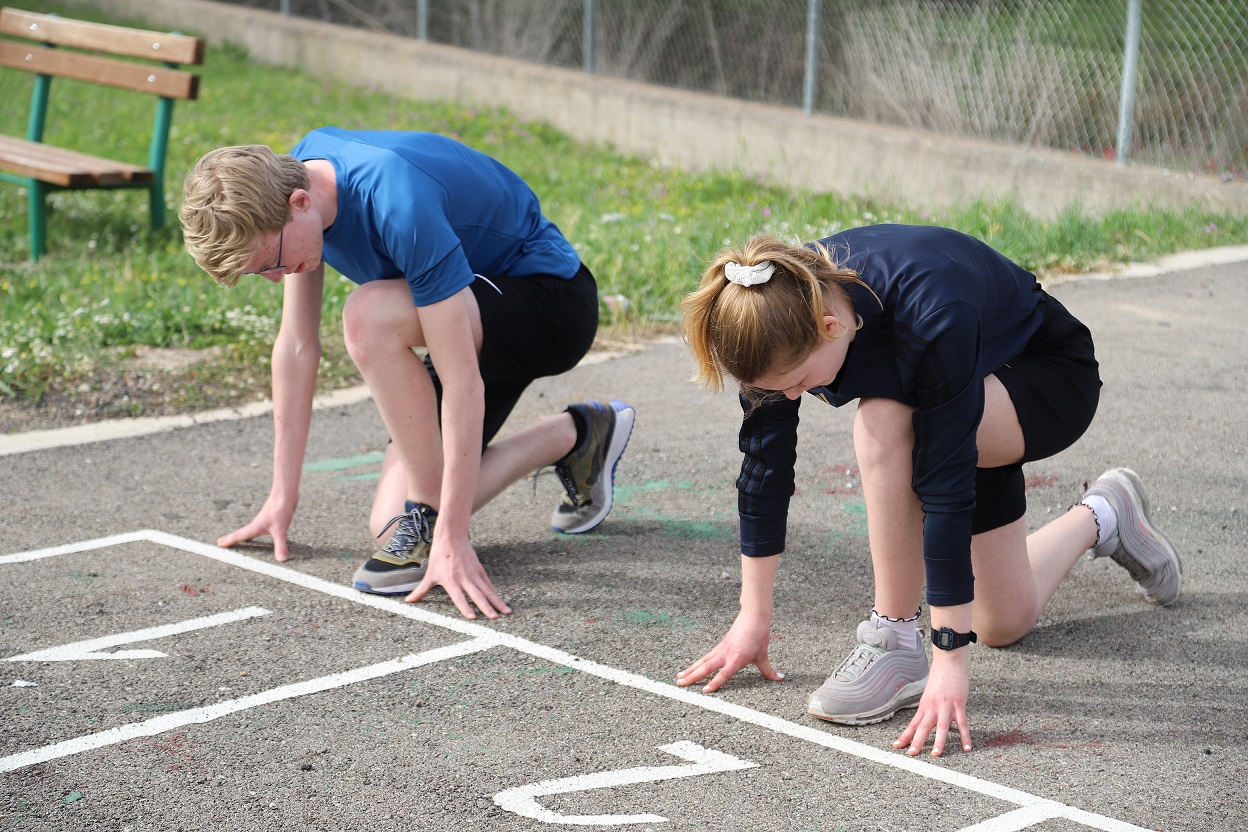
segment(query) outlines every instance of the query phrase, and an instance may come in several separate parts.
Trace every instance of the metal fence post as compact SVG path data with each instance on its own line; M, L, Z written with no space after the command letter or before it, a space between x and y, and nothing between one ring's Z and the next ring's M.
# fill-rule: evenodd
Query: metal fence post
M429 0L418 0L417 9L417 27L419 40L424 41L428 41Z
M280 13L284 16L291 16L291 0L280 0Z
M588 74L594 74L594 64L595 0L583 0L583 61L584 71Z
M1118 165L1125 165L1130 157L1132 140L1133 119L1138 71L1138 59L1141 23L1141 0L1129 0L1128 9L1120 110L1115 158Z
M805 114L809 115L813 112L816 93L817 50L819 21L821 0L808 0L805 65L803 92L803 109Z

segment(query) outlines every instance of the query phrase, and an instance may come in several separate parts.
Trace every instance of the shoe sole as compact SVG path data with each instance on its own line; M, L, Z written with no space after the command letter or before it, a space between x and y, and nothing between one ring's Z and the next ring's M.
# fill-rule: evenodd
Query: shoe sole
M635 421L635 409L626 403L613 399L609 404L615 410L616 416L608 446L608 450L602 475L609 478L605 504L602 509L581 525L566 529L551 525L552 530L566 534L580 534L593 530L605 520L613 505L614 479L616 468L630 440Z
M1171 541L1151 523L1148 513L1149 504L1138 476L1128 468L1117 470L1118 475L1129 482L1132 487L1127 489L1129 498L1123 508L1126 516L1118 518L1118 531L1121 542L1119 551L1109 556L1126 569L1136 581L1136 585L1149 602L1165 606L1174 603L1181 591L1182 561ZM1150 588L1143 582L1151 577L1159 577L1157 585ZM1173 586L1167 578L1167 570L1173 573ZM1131 494L1139 498L1139 503L1130 498Z
M880 723L893 717L899 710L917 708L928 678L905 684L893 699L881 708L863 713L853 714L829 715L812 703L808 703L808 714L824 721L840 724L859 726Z
M353 588L366 593L385 596L402 595L408 594L418 586L419 582L392 587L378 588L374 589L371 585L364 581L356 580L353 584Z

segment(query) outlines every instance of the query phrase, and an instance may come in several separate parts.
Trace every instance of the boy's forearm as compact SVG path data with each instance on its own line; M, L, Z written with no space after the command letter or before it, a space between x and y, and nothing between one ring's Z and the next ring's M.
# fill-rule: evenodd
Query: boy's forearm
M471 514L474 503L480 467L484 408L484 386L478 375L468 379L444 380L443 407L443 452L444 464L438 528L457 534L468 535Z
M272 361L275 442L274 453L273 491L277 493L297 495L310 427L316 377L321 352L319 341L311 345L306 343L294 349L280 336L274 347Z

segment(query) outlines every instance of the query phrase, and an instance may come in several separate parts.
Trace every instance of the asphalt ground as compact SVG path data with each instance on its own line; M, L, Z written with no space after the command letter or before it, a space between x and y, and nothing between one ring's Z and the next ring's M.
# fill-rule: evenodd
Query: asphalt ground
M560 489L553 476L515 485L474 518L475 547L515 614L495 622L464 622L440 591L417 606L355 593L347 584L372 547L364 525L386 434L369 400L316 412L289 564L277 566L263 543L221 551L211 541L251 519L269 491L272 430L267 416L214 422L137 437L0 454L0 830L537 830L578 826L678 830L1224 830L1248 817L1248 572L1242 564L1245 542L1248 264L1231 264L1128 280L1065 282L1051 291L1094 330L1105 383L1098 419L1077 446L1028 468L1030 524L1038 527L1072 503L1082 482L1117 464L1135 468L1150 491L1155 519L1180 547L1186 566L1183 594L1171 609L1147 605L1121 568L1106 560L1080 562L1030 635L1007 650L973 646L970 715L976 750L914 760L890 748L905 719L854 729L805 717L805 698L847 654L873 595L863 507L850 444L851 413L808 400L803 407L799 477L777 594L772 660L788 679L766 683L748 669L715 696L673 687L674 674L717 642L735 617L739 584L735 507L737 405L734 396L711 397L688 381L693 364L680 342L663 342L534 384L509 423L520 426L578 400L622 398L637 407L637 429L617 472L616 508L596 533L568 538L547 528Z

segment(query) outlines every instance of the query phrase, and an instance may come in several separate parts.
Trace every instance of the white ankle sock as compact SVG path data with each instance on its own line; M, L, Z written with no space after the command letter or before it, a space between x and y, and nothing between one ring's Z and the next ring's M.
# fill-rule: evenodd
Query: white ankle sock
M897 635L899 648L909 650L914 650L918 644L917 628L918 612L914 617L906 619L895 619L884 616L873 610L871 614L871 621L876 624L878 628L889 628Z
M1097 538L1093 548L1098 551L1109 541L1116 537L1117 531L1117 519L1116 514L1111 505L1105 498L1098 495L1088 495L1081 500L1081 504L1091 509L1095 517L1098 528ZM1104 552L1097 551L1098 556Z

